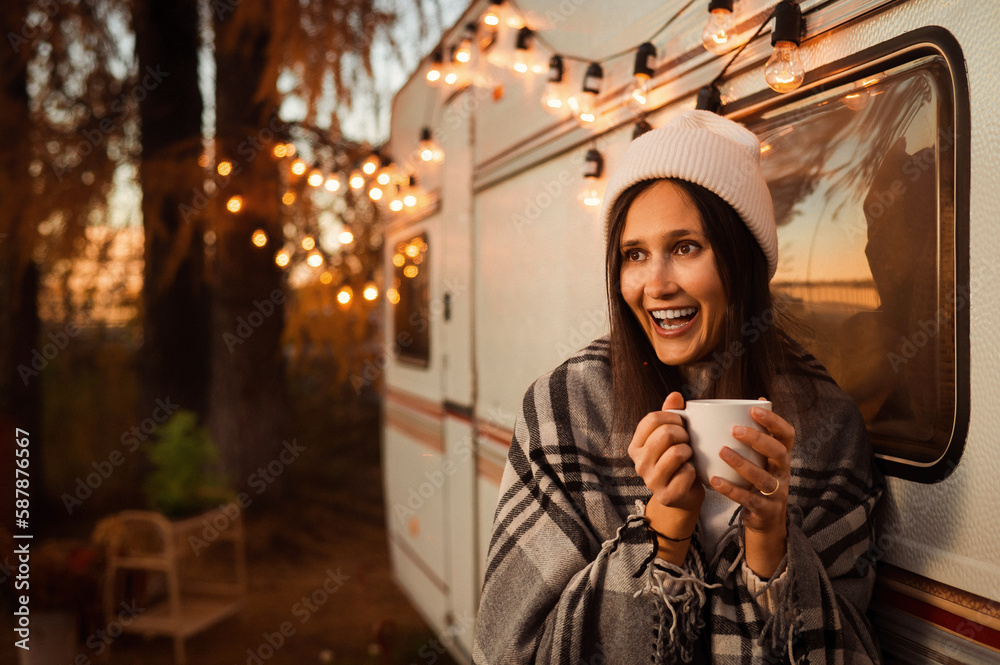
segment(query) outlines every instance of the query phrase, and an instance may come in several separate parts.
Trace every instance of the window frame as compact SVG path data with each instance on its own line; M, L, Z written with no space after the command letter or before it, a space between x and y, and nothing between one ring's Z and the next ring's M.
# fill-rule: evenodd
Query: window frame
M875 452L884 474L915 482L935 483L946 479L958 465L966 444L970 407L970 352L969 317L971 296L969 281L970 139L971 118L969 88L963 52L957 40L949 31L936 25L912 31L808 72L802 88L794 92L780 95L768 89L724 105L718 113L737 120L755 113L800 101L814 94L855 79L873 75L931 54L942 56L951 76L955 135L953 208L954 212L954 292L966 294L967 303L955 310L955 407L950 440L938 458L928 462L919 462ZM873 436L873 447L877 447L879 437Z

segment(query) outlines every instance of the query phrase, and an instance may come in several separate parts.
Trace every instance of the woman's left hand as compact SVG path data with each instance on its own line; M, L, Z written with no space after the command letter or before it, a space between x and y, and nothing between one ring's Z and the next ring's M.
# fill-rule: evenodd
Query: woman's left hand
M745 530L746 563L759 577L770 577L784 556L786 544L786 518L792 449L794 444L795 430L788 422L771 410L755 407L750 414L766 431L738 426L733 427L733 437L761 454L767 459L766 469L757 466L728 447L722 449L719 456L751 484L750 489L744 489L716 476L711 479L713 488L743 507L742 518Z

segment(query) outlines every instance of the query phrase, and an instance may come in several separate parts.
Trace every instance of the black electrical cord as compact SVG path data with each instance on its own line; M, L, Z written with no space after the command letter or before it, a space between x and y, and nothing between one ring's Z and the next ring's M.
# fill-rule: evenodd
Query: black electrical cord
M553 53L559 55L565 60L571 60L583 63L589 63L594 62L602 64L614 59L628 54L634 51L637 47L634 46L596 60L582 57L570 54L566 54L557 49L540 34L540 33L535 32L534 37L537 41ZM639 43L651 42L660 35L683 13L697 0L690 0L656 30L649 39ZM507 0L513 8L523 15L524 13L514 0Z

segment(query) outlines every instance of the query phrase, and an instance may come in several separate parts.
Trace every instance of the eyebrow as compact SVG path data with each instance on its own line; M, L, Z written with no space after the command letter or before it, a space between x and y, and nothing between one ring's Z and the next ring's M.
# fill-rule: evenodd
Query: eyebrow
M678 229L673 231L663 234L662 238L667 241L671 241L678 238L686 236L695 236L699 238L705 238L704 234L697 230L689 229ZM631 238L620 243L620 251L645 244L643 240L638 238Z

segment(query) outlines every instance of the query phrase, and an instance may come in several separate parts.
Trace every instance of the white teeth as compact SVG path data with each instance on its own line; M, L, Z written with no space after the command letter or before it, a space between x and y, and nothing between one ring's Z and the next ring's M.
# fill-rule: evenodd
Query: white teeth
M673 319L693 315L698 310L692 307L690 308L676 309L658 310L652 311L652 315L658 320Z

